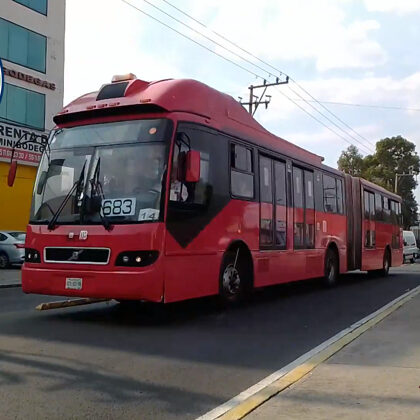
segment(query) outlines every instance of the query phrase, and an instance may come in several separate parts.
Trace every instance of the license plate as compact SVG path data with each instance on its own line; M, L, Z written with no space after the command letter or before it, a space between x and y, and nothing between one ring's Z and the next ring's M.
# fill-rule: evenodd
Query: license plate
M66 284L65 288L67 289L80 290L82 289L82 278L66 278Z

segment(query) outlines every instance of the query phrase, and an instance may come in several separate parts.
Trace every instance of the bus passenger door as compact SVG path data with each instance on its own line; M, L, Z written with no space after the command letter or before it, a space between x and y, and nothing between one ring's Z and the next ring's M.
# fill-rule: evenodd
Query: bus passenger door
M368 191L364 190L364 220L363 224L364 242L364 249L362 261L362 270L372 270L378 268L375 264L375 255L376 241L375 222L374 218L375 212L375 198L374 194Z
M273 206L273 178L272 159L268 158L264 156L260 156L259 160L260 166L260 249L271 249L274 247L273 222L274 211Z
M295 274L293 264L294 260L290 262L290 253L286 252L287 244L287 214L286 163L263 156L259 156L260 186L260 251L262 251L257 258L256 265L256 285L260 286L279 283L290 280Z
M304 169L305 205L304 232L304 242L305 248L314 248L315 244L315 216L314 193L314 176L313 172L308 171Z

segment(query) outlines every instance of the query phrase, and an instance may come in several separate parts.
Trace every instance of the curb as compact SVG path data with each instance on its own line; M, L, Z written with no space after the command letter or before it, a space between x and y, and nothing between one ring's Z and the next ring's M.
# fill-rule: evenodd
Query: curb
M293 362L279 370L220 406L201 416L198 420L213 420L217 419L232 420L242 419L258 407L276 395L301 379L314 369L364 333L368 330L373 327L407 302L420 293L420 286L417 287L402 295L390 302L371 314L353 324L305 354L301 356Z

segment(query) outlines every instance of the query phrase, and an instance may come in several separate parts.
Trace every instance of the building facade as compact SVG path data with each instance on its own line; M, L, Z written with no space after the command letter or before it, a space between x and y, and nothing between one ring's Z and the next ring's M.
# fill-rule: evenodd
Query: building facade
M64 76L65 0L0 0L0 56L4 72L4 88L0 106L0 230L24 230L28 222L33 184L43 147L38 143L27 143L16 149L14 156L19 163L15 185L11 188L7 186L7 177L13 145L23 136L27 140L32 133L46 138L53 125L52 118L63 105Z

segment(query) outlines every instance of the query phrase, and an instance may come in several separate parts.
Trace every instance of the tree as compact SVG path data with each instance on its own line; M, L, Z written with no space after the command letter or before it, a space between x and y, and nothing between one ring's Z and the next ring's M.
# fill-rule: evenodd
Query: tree
M347 149L342 152L339 158L338 163L338 167L340 170L353 176L361 176L363 169L363 157L356 146L350 145Z
M417 204L413 192L417 185L414 175L408 175L420 172L420 159L415 149L415 144L400 136L380 140L376 145L376 152L372 161L367 174L372 181L380 179L383 186L391 191L395 190L402 198L402 210L405 229L408 228L416 222L417 218ZM405 176L399 177L396 186L396 174L404 174Z
M416 222L417 218L417 204L413 192L417 185L417 182L413 174L420 172L420 159L415 149L415 144L400 136L385 138L376 143L376 152L363 158L362 157L355 146L351 146L345 151L343 151L338 162L338 167L345 172L357 176L361 176L366 179L382 186L392 192L396 189L397 193L402 196L402 210L404 223L404 227L408 228ZM395 186L396 174L405 175L398 178L397 186ZM358 154L361 158L362 162L361 164L358 158Z

